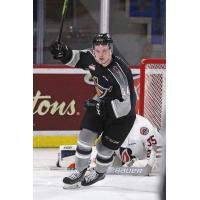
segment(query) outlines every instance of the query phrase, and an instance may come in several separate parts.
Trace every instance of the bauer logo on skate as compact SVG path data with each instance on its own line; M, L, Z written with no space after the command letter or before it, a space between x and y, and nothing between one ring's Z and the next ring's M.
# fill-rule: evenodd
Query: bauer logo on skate
M49 114L53 115L57 113L57 114L61 116L66 115L74 115L76 112L75 105L75 101L73 98L67 105L67 103L63 101L61 102L55 101L51 102L51 96L49 95L43 95L42 96L41 91L38 90L36 94L33 98L33 113L34 115L37 114L41 116L43 116L49 113Z

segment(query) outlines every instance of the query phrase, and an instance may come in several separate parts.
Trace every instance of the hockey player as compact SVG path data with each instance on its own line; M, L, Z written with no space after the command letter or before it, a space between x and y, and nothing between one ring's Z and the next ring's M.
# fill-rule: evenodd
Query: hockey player
M136 96L135 94L132 75L128 65L120 58L114 55L113 54L113 41L109 34L98 34L94 37L92 45L92 50L72 50L63 43L54 42L50 47L50 50L56 60L57 59L69 66L85 69L89 69L94 83L97 95L91 99L85 102L86 111L81 124L81 130L79 134L75 157L75 162L76 170L72 175L63 179L63 182L67 185L73 185L81 182L82 186L90 185L104 178L105 176L105 172L112 163L113 159L113 152L119 148L126 138L132 127L136 118L135 111ZM96 166L88 175L85 175L89 163L93 145L95 140L101 133L102 135L96 146L97 151Z
M162 137L158 131L153 126L149 121L149 120L145 118L140 115L136 115L136 119L134 124L129 134L126 139L121 146L115 153L116 154L115 159L114 166L120 166L120 163L125 166L138 167L144 167L145 169L146 175L147 175L151 172L152 168L159 165L159 157L161 157L162 153L163 140Z

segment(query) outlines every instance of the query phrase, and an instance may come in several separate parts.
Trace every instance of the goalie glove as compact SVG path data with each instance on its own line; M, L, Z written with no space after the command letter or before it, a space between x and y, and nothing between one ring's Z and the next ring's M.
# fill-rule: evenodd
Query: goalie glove
M105 102L103 101L97 101L93 99L90 99L86 101L84 107L90 111L93 111L98 115L103 118L105 118L106 114L105 109Z

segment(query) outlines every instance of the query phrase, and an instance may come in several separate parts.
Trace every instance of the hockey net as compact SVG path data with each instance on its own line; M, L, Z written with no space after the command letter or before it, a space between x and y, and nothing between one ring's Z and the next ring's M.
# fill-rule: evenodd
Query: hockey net
M140 93L139 110L139 114L144 116L145 117L156 127L157 127L158 131L162 131L162 129L165 125L165 120L166 98L166 60L164 59L144 59L141 61L140 74Z

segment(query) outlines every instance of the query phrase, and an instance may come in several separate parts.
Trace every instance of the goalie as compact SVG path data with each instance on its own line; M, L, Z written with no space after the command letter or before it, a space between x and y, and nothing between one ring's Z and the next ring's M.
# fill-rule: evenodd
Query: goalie
M136 168L138 167L143 168L143 175L148 175L152 172L158 171L160 166L160 158L162 153L161 149L163 144L162 137L160 134L147 119L139 115L136 115L136 119L134 124L129 134L124 142L119 149L114 152L114 159L111 167L115 168L116 167L131 167ZM75 167L74 162L74 157L76 146L74 145L67 146L60 146L59 157L57 165L59 167L64 167L72 169ZM93 155L92 153L90 167L95 167L95 162L96 152L94 146Z
M116 155L113 164L113 166L117 166L121 165L131 167L144 167L145 169L145 174L143 175L149 175L152 171L159 170L158 168L160 164L160 158L162 154L162 148L163 144L161 135L156 129L149 121L149 120L139 115L136 115L136 119L134 124L129 134L124 142L121 146L115 153Z

